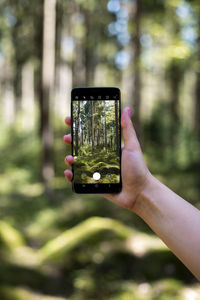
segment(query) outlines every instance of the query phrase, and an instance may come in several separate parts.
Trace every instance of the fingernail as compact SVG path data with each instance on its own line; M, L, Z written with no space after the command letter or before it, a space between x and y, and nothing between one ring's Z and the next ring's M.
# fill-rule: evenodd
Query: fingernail
M128 114L130 118L131 116L131 110L128 106Z
M65 170L64 173L64 175L67 175L68 171L67 173L68 170Z

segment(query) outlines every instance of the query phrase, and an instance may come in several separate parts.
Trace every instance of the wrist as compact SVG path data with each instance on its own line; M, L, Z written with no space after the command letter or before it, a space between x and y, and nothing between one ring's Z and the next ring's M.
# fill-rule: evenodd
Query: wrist
M145 181L145 182L135 201L132 211L141 217L145 214L148 204L152 199L153 194L157 187L159 183L159 182L149 171Z

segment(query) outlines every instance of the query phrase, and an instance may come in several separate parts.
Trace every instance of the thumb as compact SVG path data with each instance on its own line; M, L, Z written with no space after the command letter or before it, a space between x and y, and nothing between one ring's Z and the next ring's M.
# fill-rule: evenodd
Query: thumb
M126 107L122 112L121 119L121 123L123 135L124 143L124 148L128 150L133 150L140 149L139 141L138 141L131 119L130 120L131 111L129 107Z

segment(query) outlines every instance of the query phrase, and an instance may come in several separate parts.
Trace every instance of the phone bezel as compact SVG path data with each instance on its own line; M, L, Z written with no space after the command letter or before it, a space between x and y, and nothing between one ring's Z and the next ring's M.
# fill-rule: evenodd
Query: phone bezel
M115 87L76 87L72 89L71 94L71 124L73 124L73 111L72 107L73 103L73 100L77 101L78 100L84 100L83 96L87 97L94 96L94 100L101 100L96 98L100 95L101 95L102 100L118 100L119 102L119 127L120 131L119 135L120 167L120 183L108 183L104 184L100 183L90 183L80 184L74 183L73 177L72 180L72 188L74 192L84 194L95 194L114 193L118 193L120 192L122 188L121 167L121 93L119 88ZM72 157L73 155L73 126L71 125L72 147L71 146ZM106 95L110 98L115 96L117 98L115 99L106 99ZM72 164L72 171L74 175L74 167ZM77 95L79 99L74 99Z

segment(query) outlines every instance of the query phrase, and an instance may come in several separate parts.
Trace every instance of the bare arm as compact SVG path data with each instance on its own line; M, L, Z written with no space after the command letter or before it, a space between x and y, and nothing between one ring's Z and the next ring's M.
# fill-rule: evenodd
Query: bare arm
M154 177L152 175L145 164L140 146L135 133L130 117L130 108L125 108L122 113L121 123L123 131L124 147L122 153L122 191L118 194L103 194L104 197L118 205L128 208L141 217L164 242L195 276L200 281L200 211L196 208L173 192ZM71 181L73 176L71 170L65 170L66 180ZM66 164L72 165L74 160L72 156L67 156L65 159ZM71 144L71 135L65 135L63 141L67 144ZM68 116L65 121L71 127L71 120Z
M149 181L149 185L146 186L137 199L134 206L133 211L139 215L165 243L172 251L185 265L196 277L200 281L200 211L168 188L155 178L152 175Z

